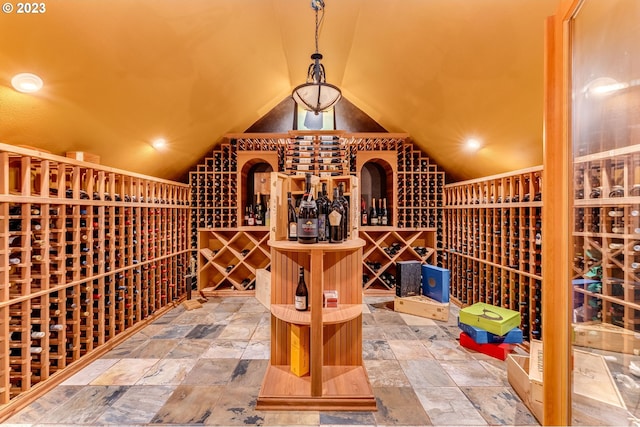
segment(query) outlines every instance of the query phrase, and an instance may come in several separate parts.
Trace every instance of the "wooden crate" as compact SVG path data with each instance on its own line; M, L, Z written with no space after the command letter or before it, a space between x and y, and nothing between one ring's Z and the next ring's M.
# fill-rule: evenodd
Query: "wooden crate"
M585 322L587 323L573 323L573 344L580 346L636 355L640 353L640 342L637 338L635 332L610 324Z
M422 296L411 296L409 297L396 297L394 301L394 311L443 321L447 321L449 314L449 303L441 303L432 299Z

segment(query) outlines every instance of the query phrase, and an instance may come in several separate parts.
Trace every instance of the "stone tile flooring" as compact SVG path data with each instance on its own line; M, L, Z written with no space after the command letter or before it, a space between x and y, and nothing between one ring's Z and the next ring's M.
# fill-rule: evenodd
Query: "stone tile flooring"
M365 297L363 320L363 352L365 365L377 399L378 410L373 412L255 411L255 403L268 363L270 344L270 323L268 311L253 297L210 298L201 308L187 311L181 306L172 310L7 420L7 424L36 425L219 425L310 426L349 425L372 426L481 425L539 425L507 382L505 362L464 349L458 345L457 308L452 306L448 323L393 312L392 297Z

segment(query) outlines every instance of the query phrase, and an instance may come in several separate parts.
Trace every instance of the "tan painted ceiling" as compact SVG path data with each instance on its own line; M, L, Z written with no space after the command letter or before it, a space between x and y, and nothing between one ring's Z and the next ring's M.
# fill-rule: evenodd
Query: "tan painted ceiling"
M314 46L314 16L309 0L48 0L43 14L0 14L0 142L35 146L60 155L67 151L85 151L98 154L105 165L170 179L181 177L216 145L225 133L243 131L291 94L291 89L304 81ZM554 13L559 0L326 0L325 20L319 38L329 82L340 86L346 98L391 132L408 132L416 144L456 179L467 179L542 164L543 58L544 20ZM10 77L20 72L36 72L46 83L42 91L34 95L19 94L10 88ZM483 148L474 154L464 150L462 140L472 135L483 141ZM153 151L148 142L162 135L170 144L166 151Z

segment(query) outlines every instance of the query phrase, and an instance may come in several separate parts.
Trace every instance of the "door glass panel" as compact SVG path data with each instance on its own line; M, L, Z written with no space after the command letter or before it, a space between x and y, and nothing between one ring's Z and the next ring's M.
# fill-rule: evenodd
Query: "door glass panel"
M573 255L572 275L573 371L572 419L574 425L631 425L640 415L640 258L640 0L584 0L570 24L571 44L571 132L573 167L572 245Z

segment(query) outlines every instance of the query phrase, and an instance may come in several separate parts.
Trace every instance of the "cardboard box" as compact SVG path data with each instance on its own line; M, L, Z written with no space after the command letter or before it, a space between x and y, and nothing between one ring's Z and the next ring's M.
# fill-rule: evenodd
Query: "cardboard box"
M67 158L71 158L77 160L94 163L96 164L100 164L100 156L93 154L80 151L70 151L65 154Z
M310 328L307 326L291 324L291 372L300 377L306 375L309 371L310 345L309 340Z
M338 291L336 290L329 290L323 292L323 307L328 308L336 308L338 305Z
M495 344L505 343L512 344L519 344L523 342L523 335L522 330L517 327L512 329L503 336L493 334L483 329L461 323L458 318L458 327L478 344L494 343Z
M450 271L447 269L427 264L423 264L421 268L422 272L422 295L426 296L440 302L447 303L449 302L450 285Z
M501 344L492 343L478 344L468 335L464 332L460 332L460 345L464 347L490 356L504 361L513 350L516 344L499 343Z
M476 303L472 305L461 309L459 313L459 322L472 326L478 327L494 334L502 336L512 329L519 326L521 322L520 312L503 308L484 303Z
M640 354L640 341L634 332L614 325L597 322L587 322L583 323L573 323L573 342L575 345L629 354Z
M396 263L396 296L401 297L420 295L421 279L421 263L418 261L400 261Z
M448 321L449 311L449 303L441 303L424 296L411 296L402 298L398 297L395 297L394 304L394 311L444 321Z

